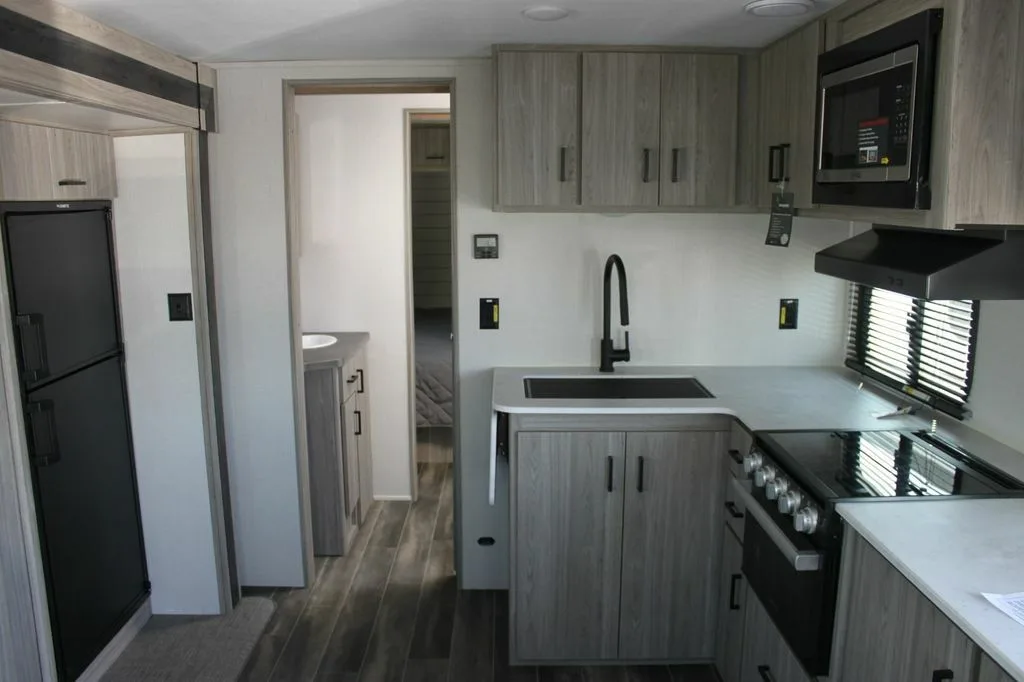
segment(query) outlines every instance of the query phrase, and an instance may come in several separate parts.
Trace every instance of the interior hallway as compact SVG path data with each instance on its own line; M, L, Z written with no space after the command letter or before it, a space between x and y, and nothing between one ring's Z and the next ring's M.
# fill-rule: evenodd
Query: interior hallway
M437 438L419 438L419 499L415 502L376 502L348 557L317 558L317 580L311 589L250 589L245 593L271 596L278 606L241 679L247 682L299 682L306 681L359 682L718 682L712 667L509 667L508 662L508 634L507 591L457 591L455 578L452 534L453 512L453 466L421 460L436 457Z

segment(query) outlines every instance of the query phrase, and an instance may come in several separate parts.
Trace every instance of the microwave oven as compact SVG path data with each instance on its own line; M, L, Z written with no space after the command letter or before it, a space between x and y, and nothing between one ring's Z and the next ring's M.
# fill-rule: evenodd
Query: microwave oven
M938 43L943 17L942 10L928 10L820 55L818 66L818 101L815 169L813 203L926 210L931 206L930 173L931 139Z

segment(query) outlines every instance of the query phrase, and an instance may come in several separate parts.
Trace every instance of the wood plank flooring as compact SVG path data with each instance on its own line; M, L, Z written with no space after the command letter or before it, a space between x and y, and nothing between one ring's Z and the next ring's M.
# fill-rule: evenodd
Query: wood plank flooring
M511 667L508 663L508 608L506 591L457 591L452 536L452 466L445 464L423 463L418 465L420 498L415 502L375 502L349 556L317 559L317 581L308 589L246 589L244 593L271 596L278 606L241 679L247 682L639 682L718 682L712 667Z

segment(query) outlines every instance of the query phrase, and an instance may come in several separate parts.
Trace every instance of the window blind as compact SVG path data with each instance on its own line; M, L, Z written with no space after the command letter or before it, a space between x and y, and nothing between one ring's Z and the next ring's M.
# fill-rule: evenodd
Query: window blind
M846 362L847 366L955 416L963 418L972 385L979 305L977 301L926 301L879 289L857 285L852 288L852 314Z

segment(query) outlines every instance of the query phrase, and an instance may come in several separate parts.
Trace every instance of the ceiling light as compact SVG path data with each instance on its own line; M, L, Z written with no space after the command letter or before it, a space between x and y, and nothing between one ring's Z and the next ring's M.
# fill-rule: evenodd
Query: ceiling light
M814 0L754 0L743 7L746 12L753 15L763 17L786 17L806 14L814 8Z
M555 6L535 6L524 10L522 14L527 18L536 21L548 22L563 19L569 15L569 11L563 8Z

